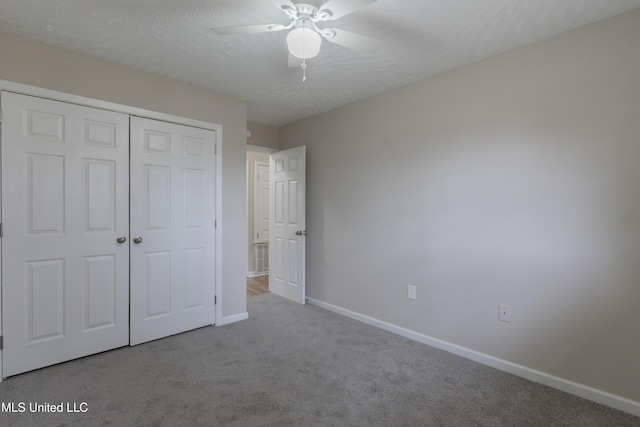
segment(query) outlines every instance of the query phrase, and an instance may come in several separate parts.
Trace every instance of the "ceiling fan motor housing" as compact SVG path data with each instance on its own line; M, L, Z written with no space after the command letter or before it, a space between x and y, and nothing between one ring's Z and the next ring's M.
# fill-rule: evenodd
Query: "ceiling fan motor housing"
M307 18L305 19L315 20L318 9L312 5L302 4L296 4L297 18L302 19Z
M319 28L315 23L319 21L329 20L334 15L329 9L318 10L314 5L302 4L296 4L296 11L295 15L289 15L295 28L306 28L311 29L320 34L326 38L333 38L335 35L335 31ZM282 8L286 12L285 7Z

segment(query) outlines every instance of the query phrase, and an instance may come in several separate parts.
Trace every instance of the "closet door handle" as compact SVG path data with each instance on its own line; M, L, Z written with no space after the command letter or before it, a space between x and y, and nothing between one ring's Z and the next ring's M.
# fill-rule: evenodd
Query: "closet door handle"
M140 244L142 241L142 237L138 236L136 236L133 238L133 242L136 244Z
M125 236L118 236L116 240L117 242L117 243L121 244L125 243L127 239L126 238Z

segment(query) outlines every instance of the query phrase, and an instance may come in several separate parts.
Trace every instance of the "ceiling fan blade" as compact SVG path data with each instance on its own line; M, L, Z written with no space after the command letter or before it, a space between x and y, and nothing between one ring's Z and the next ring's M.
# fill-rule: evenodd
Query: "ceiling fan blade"
M254 25L230 26L226 27L210 28L213 32L219 35L228 35L251 34L268 32L277 31L281 31L289 27L278 24L258 24Z
M349 14L378 0L330 0L318 8L319 9L317 16L323 21L336 19Z
M290 54L289 53L288 63L288 67L291 68L298 68L300 67L302 63L302 59L296 57Z
M378 48L379 42L373 39L343 30L335 28L327 28L322 30L321 35L327 40L331 42L358 52L365 53L372 53Z

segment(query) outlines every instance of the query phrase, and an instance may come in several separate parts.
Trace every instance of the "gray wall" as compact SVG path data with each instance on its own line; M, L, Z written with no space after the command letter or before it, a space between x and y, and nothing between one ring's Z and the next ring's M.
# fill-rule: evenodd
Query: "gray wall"
M255 122L247 122L247 128L251 134L247 139L247 144L269 148L277 149L278 145L278 128L271 126L262 124Z
M640 11L633 11L372 98L280 128L280 149L305 144L308 149L307 227L307 296L439 339L640 402L640 206ZM512 306L512 324L498 322L498 303ZM417 301L407 300L407 285L417 285Z
M246 312L246 184L245 180L246 146L246 102L201 88L168 79L158 77L42 44L0 33L0 79L49 89L202 121L212 122L223 126L223 169L222 173L223 225L222 239L223 251L222 316L231 316Z

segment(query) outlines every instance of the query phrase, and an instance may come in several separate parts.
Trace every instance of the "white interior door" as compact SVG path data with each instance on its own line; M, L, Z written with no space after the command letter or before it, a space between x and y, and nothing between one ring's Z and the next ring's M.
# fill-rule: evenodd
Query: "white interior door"
M131 168L130 172L131 222L131 344L133 345L215 323L215 154L216 132L136 117L131 117Z
M129 344L129 247L118 236L128 237L128 116L116 113L32 97L2 92L2 207L3 211L2 306L4 344L3 376L8 376Z
M306 186L306 147L302 146L277 152L270 155L270 177L269 252L269 288L273 293L303 304L305 303L305 245L306 227L305 212Z

